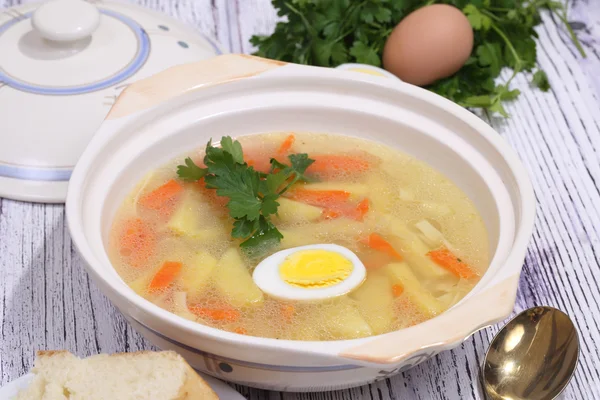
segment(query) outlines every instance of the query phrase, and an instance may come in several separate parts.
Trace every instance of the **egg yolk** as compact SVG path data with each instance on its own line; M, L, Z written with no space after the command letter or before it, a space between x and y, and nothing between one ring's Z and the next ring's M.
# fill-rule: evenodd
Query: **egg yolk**
M281 264L279 268L279 274L283 281L293 286L310 289L322 288L332 286L348 278L354 269L353 263L342 255L336 252L325 250L303 250L289 255Z
M377 71L372 70L364 68L352 68L348 70L359 72L372 75L385 77L386 75Z

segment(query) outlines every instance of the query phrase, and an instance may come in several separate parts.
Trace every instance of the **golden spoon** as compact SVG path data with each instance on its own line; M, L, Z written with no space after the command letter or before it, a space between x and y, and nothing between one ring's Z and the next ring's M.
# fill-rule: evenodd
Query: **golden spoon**
M551 400L556 398L568 384L576 368L579 351L579 342L576 329L571 320L565 313L550 307L534 307L524 311L511 320L494 338L486 355L482 371L482 384L484 392L491 400Z

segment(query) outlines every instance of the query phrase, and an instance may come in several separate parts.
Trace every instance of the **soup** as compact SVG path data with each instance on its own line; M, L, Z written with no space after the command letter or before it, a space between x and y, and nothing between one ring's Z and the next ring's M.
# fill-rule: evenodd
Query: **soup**
M236 141L223 137L219 146L209 143L205 149L181 157L149 173L129 194L115 216L110 232L108 254L117 272L134 291L155 304L188 320L240 334L290 340L335 340L365 337L401 329L432 318L457 303L480 279L488 265L488 240L484 224L474 205L462 191L439 172L417 159L384 145L362 139L328 134L302 133L271 133L239 137Z

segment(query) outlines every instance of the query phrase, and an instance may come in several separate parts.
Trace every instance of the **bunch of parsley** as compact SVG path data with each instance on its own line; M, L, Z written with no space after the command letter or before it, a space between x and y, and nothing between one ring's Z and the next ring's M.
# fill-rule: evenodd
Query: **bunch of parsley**
M510 88L510 83L516 74L524 71L532 73L532 83L545 92L550 88L545 72L536 70L536 33L533 28L540 23L540 9L549 9L559 17L568 30L581 55L585 57L585 53L566 19L566 6L558 1L548 0L323 0L272 0L272 4L287 21L278 23L272 36L253 36L250 42L258 48L256 55L263 57L296 63L332 67L345 63L354 62L380 66L384 44L395 26L407 15L418 8L435 3L452 5L462 10L472 25L475 34L473 51L466 63L455 75L438 81L427 88L465 107L486 109L507 116L502 103L517 97L520 92ZM510 67L514 72L510 79L503 83L495 83L503 67Z
M231 137L223 137L220 142L220 147L214 146L210 140L206 147L204 160L205 168L200 167L190 158L186 158L185 165L178 165L177 175L184 180L194 182L204 178L206 188L216 190L216 194L229 199L227 206L230 215L234 220L232 237L244 240L240 245L248 254L258 256L284 237L271 221L271 216L277 213L279 204L276 200L296 182L310 180L305 174L306 169L314 162L306 153L288 155L289 166L272 158L269 174L257 171L244 161L242 145L237 141L233 141Z

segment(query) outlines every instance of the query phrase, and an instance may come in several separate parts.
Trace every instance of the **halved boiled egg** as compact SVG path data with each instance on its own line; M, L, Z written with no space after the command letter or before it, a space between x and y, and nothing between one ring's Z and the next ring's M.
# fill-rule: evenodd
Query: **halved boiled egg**
M319 244L298 247L280 251L266 258L257 265L253 273L253 279L257 286L265 293L275 298L290 300L320 300L338 296L348 293L360 285L366 277L366 270L359 258L350 250L342 246L331 244Z

